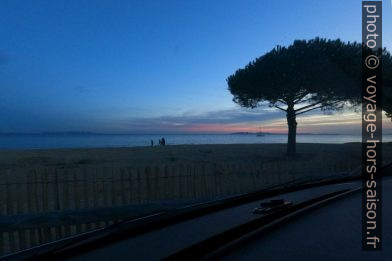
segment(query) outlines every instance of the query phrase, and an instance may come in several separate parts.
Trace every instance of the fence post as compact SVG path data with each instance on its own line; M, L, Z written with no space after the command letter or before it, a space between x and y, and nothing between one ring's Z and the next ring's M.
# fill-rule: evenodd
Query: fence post
M7 215L7 182L6 175L8 175L4 172L0 172L0 215L3 216Z

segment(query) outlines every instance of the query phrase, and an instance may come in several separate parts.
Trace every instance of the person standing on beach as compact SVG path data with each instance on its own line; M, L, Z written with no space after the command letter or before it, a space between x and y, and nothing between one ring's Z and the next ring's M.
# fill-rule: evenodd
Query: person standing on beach
M152 139L151 141L151 147L155 146L154 145L154 141Z
M161 141L163 146L165 146L165 141L164 137L162 137L162 141Z

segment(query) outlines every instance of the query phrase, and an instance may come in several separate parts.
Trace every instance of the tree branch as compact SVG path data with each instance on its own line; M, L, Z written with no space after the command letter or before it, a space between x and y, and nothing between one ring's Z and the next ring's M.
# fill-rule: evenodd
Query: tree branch
M312 110L317 109L324 107L323 105L320 106L312 108L306 110L295 114L295 115L299 115L307 112Z
M304 93L306 94L300 95L296 100L295 98L294 103L298 103L300 101L310 93Z
M288 111L276 105L274 105L274 107L286 112Z
M323 102L324 101L321 101L314 103L303 107L296 110L295 111L295 112L310 108L319 104Z
M312 110L321 108L326 107L340 102L342 101L336 101L328 104L322 105L316 107L310 108L304 111L302 111L298 113L295 114L298 115L304 113L305 113ZM306 108L304 107L302 108L300 109L302 110L304 108ZM297 109L296 113L298 111ZM309 106L305 106L307 107Z

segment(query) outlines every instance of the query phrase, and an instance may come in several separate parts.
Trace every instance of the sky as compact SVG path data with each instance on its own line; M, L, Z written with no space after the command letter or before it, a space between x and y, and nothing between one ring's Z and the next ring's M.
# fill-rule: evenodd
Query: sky
M86 131L106 133L213 133L245 131L265 131L285 133L287 129L284 113L265 106L253 110L241 108L232 101L232 96L227 89L226 78L240 68L278 45L288 46L296 39L310 39L316 36L333 39L339 38L345 41L361 41L361 1L353 0L313 1L277 1L272 0L214 1L192 0L187 1L77 0L1 0L0 6L0 132L31 132ZM360 133L360 114L353 112L342 112L332 115L326 115L316 111L302 115L298 120L298 132L329 133ZM392 50L392 35L388 32L392 23L392 9L390 1L385 1L383 8L383 45ZM384 127L392 130L392 123L386 119Z

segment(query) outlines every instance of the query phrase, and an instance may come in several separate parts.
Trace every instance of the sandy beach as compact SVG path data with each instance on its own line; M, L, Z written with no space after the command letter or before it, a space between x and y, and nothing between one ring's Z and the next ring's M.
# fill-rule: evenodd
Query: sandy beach
M294 158L286 158L286 144L184 145L157 147L110 148L86 149L15 150L0 151L0 215L4 217L0 229L1 235L6 236L11 232L19 233L24 241L31 245L47 242L115 223L120 220L146 214L163 209L168 209L189 204L193 202L201 202L264 189L280 187L288 187L307 181L323 179L337 179L361 175L361 146L358 142L346 144L298 144L298 156ZM24 238L25 232L40 227L43 236L34 243L29 239ZM392 143L383 144L384 162L392 162ZM16 229L9 225L22 217L24 226ZM2 253L17 249L9 246L0 251ZM7 239L8 244L13 240ZM60 230L61 226L67 229Z
M129 205L156 203L171 201L208 200L280 186L290 186L304 182L325 179L338 179L344 177L359 177L361 173L361 143L349 143L345 144L297 144L298 157L292 158L286 157L286 144L263 144L251 145L247 144L219 145L184 145L152 147L75 149L17 150L0 151L0 214L7 216L12 215L59 211L69 211L100 208L121 207ZM392 163L392 143L384 143L383 148L384 163Z
M38 166L52 166L75 167L79 166L83 167L92 166L96 167L103 166L117 166L150 165L173 164L177 163L186 164L211 163L243 163L256 164L270 162L278 162L290 160L285 155L286 144L233 144L231 145L180 145L160 147L99 148L71 149L60 149L12 150L0 151L0 170ZM361 159L360 143L348 143L346 144L298 144L298 157L294 160L306 162L323 162L323 164L333 164L337 165L346 163L359 164ZM385 143L383 146L383 155L384 161L392 160L392 143Z

